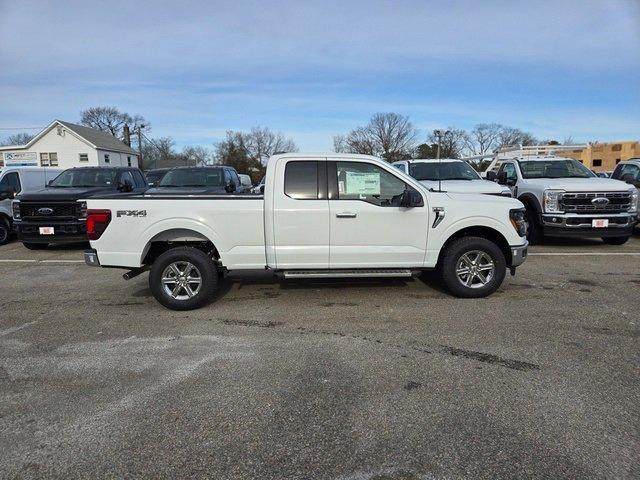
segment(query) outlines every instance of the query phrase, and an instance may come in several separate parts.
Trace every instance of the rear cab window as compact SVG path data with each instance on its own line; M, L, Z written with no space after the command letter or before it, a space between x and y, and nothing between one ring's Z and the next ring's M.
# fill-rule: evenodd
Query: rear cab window
M291 198L301 200L315 200L319 198L319 178L318 171L321 164L324 165L324 162L310 161L288 161L285 168L284 187L285 195Z

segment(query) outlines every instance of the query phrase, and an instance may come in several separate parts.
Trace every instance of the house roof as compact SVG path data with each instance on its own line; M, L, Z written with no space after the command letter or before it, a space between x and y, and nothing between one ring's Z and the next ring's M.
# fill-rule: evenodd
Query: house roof
M64 121L56 120L56 122L64 126L86 140L98 149L103 149L133 154L137 153L131 148L117 138L110 134L102 131Z
M5 146L0 148L0 150L21 150L30 148L35 143L44 135L57 126L62 126L94 148L99 149L125 153L135 155L138 153L114 136L105 132L84 126L58 120L55 120L39 133L29 142L25 145Z

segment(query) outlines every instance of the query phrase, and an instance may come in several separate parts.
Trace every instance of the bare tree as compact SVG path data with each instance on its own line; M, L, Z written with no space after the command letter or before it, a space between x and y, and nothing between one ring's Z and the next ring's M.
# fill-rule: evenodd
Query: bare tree
M466 134L464 130L449 127L446 134L442 137L440 145L440 158L460 158L464 150ZM415 156L417 158L437 158L437 148L438 138L433 132L427 136L427 143L418 146Z
M406 158L410 158L416 146L417 130L407 117L396 113L377 113L372 117L367 125L363 127L358 127L350 132L346 136L338 135L334 138L334 149L344 152L366 154L379 156L389 161Z
M294 141L280 132L275 132L266 127L254 127L249 132L227 131L225 139L215 144L215 152L213 157L217 163L233 166L240 173L248 173L254 181L259 180L264 173L264 164L267 158L275 153L296 152L297 147Z
M465 141L464 142L466 147L472 155L482 155L494 151L499 145L500 134L503 128L500 124L494 123L482 123L475 126L465 137Z
M571 135L567 136L565 136L562 142L562 145L574 145L575 143L575 141Z
M25 145L31 141L35 136L31 134L25 133L19 133L10 135L0 142L0 146L8 146L21 145Z
M524 132L518 128L510 127L502 127L498 136L498 148L519 146L520 145L526 146L527 145L536 145L539 140L529 133L528 132Z
M187 146L183 148L181 155L182 156L186 164L191 165L198 166L202 166L210 164L212 156L211 152L208 148L201 146Z
M185 164L184 160L181 155L174 150L175 141L170 137L150 138L145 138L143 145L143 169L172 167Z
M138 127L144 126L143 131L150 131L150 126L141 115L131 115L127 113L119 111L116 107L107 107L102 106L98 107L92 107L80 112L80 123L85 126L103 131L121 139L123 138L123 128L126 123L129 126L134 134Z

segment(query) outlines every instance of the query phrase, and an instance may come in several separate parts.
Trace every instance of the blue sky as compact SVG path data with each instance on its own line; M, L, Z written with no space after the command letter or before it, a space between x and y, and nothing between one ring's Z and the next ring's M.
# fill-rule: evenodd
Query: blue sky
M193 144L211 145L229 129L244 130L256 125L268 126L293 137L301 150L330 150L333 136L365 123L373 113L391 111L408 115L424 136L435 127L469 128L480 122L497 122L521 128L541 138L573 137L576 141L640 139L640 0L512 1L228 1L14 1L0 0L0 128L43 126L55 118L77 122L80 109L98 105L114 105L127 112L144 115L152 124L152 136L173 136L179 145ZM0 137L13 132L0 129Z

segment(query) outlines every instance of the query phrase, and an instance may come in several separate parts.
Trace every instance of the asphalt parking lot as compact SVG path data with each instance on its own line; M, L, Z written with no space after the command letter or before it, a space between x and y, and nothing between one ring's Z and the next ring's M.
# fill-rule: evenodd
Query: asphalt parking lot
M420 280L272 283L265 273L229 277L217 302L195 312L166 311L151 297L145 274L126 283L119 270L91 269L82 263L80 246L30 252L15 242L0 248L0 478L157 477L363 479L517 478L638 478L640 474L640 362L639 335L640 237L621 247L607 246L597 241L554 242L532 248L528 262L489 299L459 300L444 294L435 283Z

